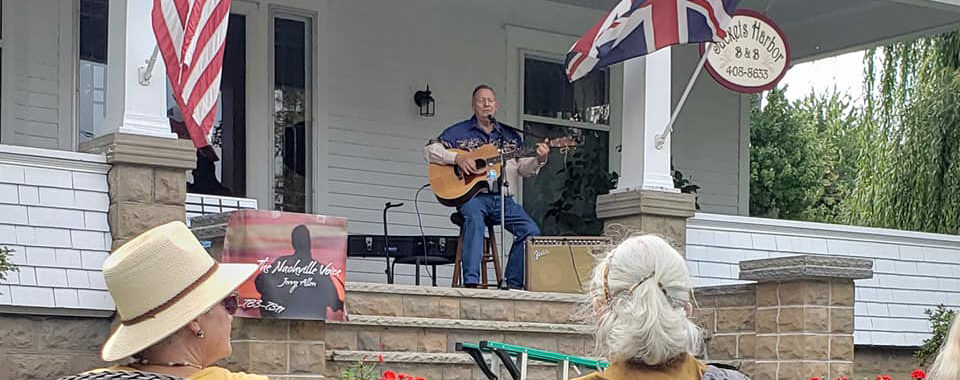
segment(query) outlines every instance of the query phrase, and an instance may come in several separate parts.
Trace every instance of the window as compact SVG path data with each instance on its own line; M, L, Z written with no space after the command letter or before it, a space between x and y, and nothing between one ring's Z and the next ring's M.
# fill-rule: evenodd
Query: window
M79 59L103 64L107 64L107 33L108 11L108 0L80 0L80 18Z
M311 95L309 83L312 68L310 59L311 29L309 20L290 16L282 16L274 18L274 89L274 209L295 212L306 212L309 208L307 201L310 181L309 170L310 155L308 149L311 136L310 129L310 113Z
M536 58L527 56L524 61L524 70L523 105L524 115L552 118L562 121L578 122L610 126L609 76L605 69L595 72L571 84L567 80L562 62Z
M571 84L566 78L562 61L528 55L523 60L522 114L521 119L524 130L531 134L525 138L526 145L531 146L538 142L534 135L549 137L572 136L578 143L576 149L567 151L552 149L547 163L538 176L523 179L523 205L534 220L539 222L543 235L595 235L602 231L602 221L597 220L595 213L596 195L609 189L612 178L609 172L609 130L610 118L609 73L605 70L597 71Z
M78 75L77 117L78 135L78 143L90 140L97 135L96 129L100 126L104 125L106 97L107 32L108 10L108 0L80 0L79 20Z

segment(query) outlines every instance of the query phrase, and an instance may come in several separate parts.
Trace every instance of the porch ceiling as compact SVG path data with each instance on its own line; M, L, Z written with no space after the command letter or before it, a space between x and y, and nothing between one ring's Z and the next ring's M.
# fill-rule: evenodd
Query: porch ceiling
M741 0L739 7L764 12L785 31L795 63L839 54L895 41L943 32L960 26L960 0ZM552 0L561 3L605 10L611 9L619 0Z

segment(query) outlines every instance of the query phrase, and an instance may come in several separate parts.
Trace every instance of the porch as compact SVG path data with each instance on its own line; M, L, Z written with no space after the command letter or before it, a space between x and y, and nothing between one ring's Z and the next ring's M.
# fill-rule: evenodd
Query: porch
M391 214L391 234L419 235L419 213L426 234L457 234L448 217L452 210L439 205L428 192L414 197L426 179L420 148L446 126L469 115L469 91L481 81L494 85L503 105L499 119L519 127L577 131L590 137L593 151L602 158L588 169L617 171L627 185L643 186L645 170L616 149L635 154L643 145L623 138L624 133L662 127L625 121L626 108L649 101L625 91L625 75L669 75L669 87L662 89L675 103L697 60L696 47L673 47L665 66L647 66L640 60L611 68L588 95L557 99L549 91L561 82L543 82L558 70L564 52L578 36L604 14L615 1L541 0L476 2L439 0L378 2L370 1L234 0L228 46L239 60L224 64L232 77L223 87L219 179L236 197L186 193L178 186L158 188L155 181L143 184L153 199L185 199L186 216L252 207L348 216L351 234L380 234L383 202L406 202ZM0 244L16 249L15 261L22 269L0 284L0 331L13 331L41 315L47 332L66 320L66 333L85 344L51 350L39 338L0 350L25 362L90 363L113 308L98 269L114 243L107 173L112 169L105 155L74 152L85 139L124 130L113 92L108 66L119 64L80 54L88 46L78 31L86 2L4 0L3 7L0 72ZM857 282L854 341L857 346L912 348L930 333L922 310L941 304L960 307L960 239L950 236L749 218L749 97L728 92L703 73L682 113L660 171L672 164L701 187L701 212L688 221L685 240L690 269L701 287L738 284L740 260L809 254L873 259L875 277ZM960 24L960 3L951 0L833 1L743 0L742 7L765 12L786 31L797 62L950 29ZM350 259L347 268L351 289L376 295L384 281L382 260ZM535 196L557 190L553 167L542 180L521 184L521 201L535 214L543 215L545 201ZM435 117L420 117L412 103L413 93L429 84L438 102ZM149 98L157 101L133 105L156 117L153 133L169 135L164 97ZM102 53L122 51L123 63L135 70L153 47L107 46L105 34ZM279 332L267 324L243 337L250 346L276 354L280 348L255 336ZM385 292L417 292L403 285L414 283L412 266L398 266L398 286ZM451 267L441 267L440 284L448 284ZM296 349L324 349L318 339ZM308 363L299 363L307 374L322 373ZM589 108L606 116L594 119L584 118ZM0 380L18 376L7 367ZM406 325L424 331L437 326ZM510 325L519 336L530 331ZM46 21L54 17L61 22L54 28ZM127 95L136 100L137 92L126 87ZM159 65L155 82L164 83ZM164 91L153 87L150 97ZM364 326L381 326L369 319ZM554 154L553 164L565 158Z

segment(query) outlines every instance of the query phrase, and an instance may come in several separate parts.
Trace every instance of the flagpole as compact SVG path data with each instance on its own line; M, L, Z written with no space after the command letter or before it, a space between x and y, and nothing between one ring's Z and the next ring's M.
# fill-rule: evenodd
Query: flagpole
M710 45L708 42L704 48L704 52L700 59L698 64L683 93L676 107L675 107L670 119L663 131L655 136L655 146L657 150L662 149L667 137L672 133L674 124L683 106L705 63Z
M155 45L155 48L152 53L151 57L145 60L146 65L139 68L139 83L144 86L148 86L150 83L152 78L152 74L157 58L159 51L158 45Z

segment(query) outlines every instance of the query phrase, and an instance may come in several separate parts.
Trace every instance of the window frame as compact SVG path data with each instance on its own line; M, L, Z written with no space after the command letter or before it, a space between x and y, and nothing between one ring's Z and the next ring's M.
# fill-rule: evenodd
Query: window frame
M267 59L268 75L268 86L266 90L268 94L271 126L276 122L276 103L274 99L274 94L276 82L275 73L276 19L283 19L304 22L306 35L305 41L304 106L304 141L306 141L304 191L304 213L311 213L318 212L317 201L314 196L317 190L314 158L317 154L314 141L317 137L316 127L316 108L314 103L316 99L315 73L317 62L313 55L315 51L312 45L316 42L317 36L316 28L317 18L313 12L277 6L269 8L268 17L268 55ZM268 141L270 162L266 165L267 177L269 182L268 207L272 210L276 210L276 168L274 164L275 156L275 135L272 128L268 128L270 132Z
M561 127L571 127L609 132L613 129L610 124L613 124L613 117L608 125L594 123L574 121L528 114L525 113L525 95L526 83L525 79L526 63L527 59L533 59L545 62L557 63L563 66L564 62L564 58L554 54L548 54L521 48L520 55L519 95L518 93L519 103L518 114L520 121L518 127L523 128L525 122L528 121L543 124L548 124ZM612 114L614 106L612 96L611 85L607 89L608 92L607 97L610 104ZM609 83L613 75L608 70L607 74Z

